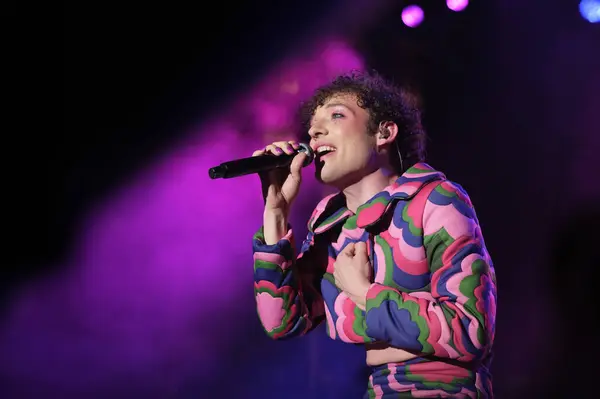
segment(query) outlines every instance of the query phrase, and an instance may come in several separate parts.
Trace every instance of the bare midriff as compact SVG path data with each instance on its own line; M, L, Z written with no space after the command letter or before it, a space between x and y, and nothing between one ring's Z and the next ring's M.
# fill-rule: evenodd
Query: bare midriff
M418 355L399 348L392 347L385 343L380 342L365 344L366 350L366 363L370 366L376 366L391 363L400 363L417 357Z

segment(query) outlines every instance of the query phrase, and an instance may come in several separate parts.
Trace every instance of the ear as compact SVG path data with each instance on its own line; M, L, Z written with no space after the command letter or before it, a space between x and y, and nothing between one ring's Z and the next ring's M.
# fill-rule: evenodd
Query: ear
M398 128L397 124L391 121L384 121L379 124L378 131L376 136L378 149L383 149L389 146L393 143L396 138L398 134Z

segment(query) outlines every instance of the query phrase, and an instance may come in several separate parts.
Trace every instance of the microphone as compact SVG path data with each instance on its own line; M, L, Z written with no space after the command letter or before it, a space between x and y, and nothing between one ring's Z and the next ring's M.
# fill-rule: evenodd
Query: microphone
M311 147L304 143L299 143L300 148L291 155L285 154L278 156L270 154L239 159L226 162L214 167L210 168L208 172L211 179L223 178L226 179L250 174L262 172L278 168L288 167L295 156L299 153L305 153L307 156L303 164L303 168L307 166L314 160L314 153Z

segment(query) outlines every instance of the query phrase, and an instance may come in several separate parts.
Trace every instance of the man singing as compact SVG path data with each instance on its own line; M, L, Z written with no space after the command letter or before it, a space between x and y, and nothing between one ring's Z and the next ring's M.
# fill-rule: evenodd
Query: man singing
M304 122L310 136L310 145L315 152L317 180L339 191L323 199L316 207L308 222L308 234L297 256L293 247L293 231L288 222L294 201L300 189L302 163L307 155L297 154L288 169L277 169L261 175L264 201L263 225L253 240L255 288L258 315L267 334L275 339L304 335L325 319L328 335L333 339L365 346L367 363L372 369L365 398L493 398L490 368L496 313L496 283L493 265L485 245L473 205L464 189L424 162L425 137L418 105L404 89L393 86L375 73L355 73L341 76L317 90L303 108ZM274 142L252 155L295 154L298 142Z

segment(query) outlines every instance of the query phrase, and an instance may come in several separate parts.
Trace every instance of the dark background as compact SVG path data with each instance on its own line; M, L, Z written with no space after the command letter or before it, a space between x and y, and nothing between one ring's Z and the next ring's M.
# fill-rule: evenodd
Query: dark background
M347 1L330 1L217 3L209 5L181 3L156 4L131 2L64 3L64 13L48 31L14 36L7 47L16 73L14 98L7 110L16 127L4 152L18 160L9 162L6 196L9 200L6 220L4 306L10 307L11 295L32 277L52 271L68 250L77 220L93 204L134 173L149 164L184 128L215 112L222 112L227 100L242 92L290 48L303 45L329 31L342 32L364 56L368 66L398 81L409 81L421 88L426 110L426 124L430 137L429 162L465 187L475 203L497 271L499 297L494 375L498 398L530 398L559 393L559 397L584 397L576 388L594 389L591 365L598 355L591 322L597 320L596 299L590 293L597 259L598 193L598 161L600 93L600 28L581 19L575 1L503 1L473 1L463 13L448 13L443 2L419 1L427 13L426 23L414 31L403 26L399 17L404 1L384 1L387 10L360 24ZM244 368L249 382L262 371L258 349L235 363ZM275 354L294 343L270 350L253 318L245 339L255 339L257 347ZM260 397L260 387L242 382L236 389L250 397ZM200 398L208 385L200 381L187 392ZM211 387L229 383L228 373L216 373ZM337 343L323 343L328 349L337 354Z

